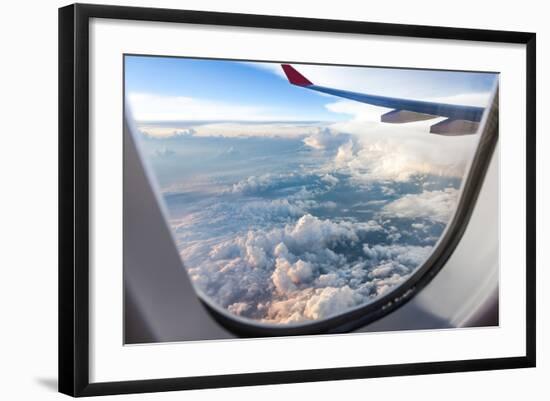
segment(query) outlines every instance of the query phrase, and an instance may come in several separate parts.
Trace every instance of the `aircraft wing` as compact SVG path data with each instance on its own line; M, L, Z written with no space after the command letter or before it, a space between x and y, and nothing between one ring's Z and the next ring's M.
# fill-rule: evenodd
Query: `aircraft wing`
M282 64L281 66L287 78L291 84L301 87L336 96L380 107L389 108L393 110L381 116L381 121L387 123L404 123L427 120L445 116L446 119L435 124L430 127L430 133L449 136L475 134L483 115L484 107L457 105L388 97L354 92L321 86L316 85L310 81L289 64Z

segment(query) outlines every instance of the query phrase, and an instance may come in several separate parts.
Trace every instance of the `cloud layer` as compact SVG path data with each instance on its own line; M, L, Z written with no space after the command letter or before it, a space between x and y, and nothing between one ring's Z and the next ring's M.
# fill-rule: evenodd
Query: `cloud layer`
M187 246L181 253L182 259L188 261L187 266L192 278L206 294L218 304L234 313L266 322L287 323L327 318L348 309L368 302L403 281L430 254L431 246L378 245L369 246L360 239L373 230L384 234L384 229L378 224L337 223L305 214L294 223L288 223L281 227L268 230L252 230L208 246ZM353 249L353 255L340 251Z
M403 282L429 256L438 234L444 226L447 210L453 201L455 193L450 190L420 192L415 195L390 195L392 201L350 202L348 214L344 212L344 203L325 200L332 195L348 191L351 198L359 196L349 188L350 176L336 176L322 172L308 173L268 174L248 177L229 186L217 199L203 202L180 218L171 220L179 245L180 253L193 281L204 294L220 306L237 315L265 322L285 324L326 318L354 307L366 304ZM374 196L392 184L374 184L362 193L364 197ZM428 201L427 209L409 210L405 205L415 200L419 206ZM362 210L369 208L379 208L366 219L362 218ZM429 212L437 209L441 214Z
M430 122L413 123L397 127L377 122L372 118L373 109L338 101L330 107L353 116L348 122L329 124L307 123L208 123L186 126L141 126L153 160L181 164L192 156L189 150L202 152L203 147L224 146L215 152L215 159L204 159L206 178L216 185L207 190L208 184L197 185L195 177L187 187L183 181L164 192L181 257L196 287L206 296L233 314L263 322L283 324L323 319L370 302L404 282L428 257L455 210L458 199L460 183L476 145L477 137L444 137L427 134ZM291 143L276 153L276 143Z
M418 194L408 194L384 206L383 213L401 218L417 218L428 219L439 222L444 223L448 222L455 210L458 199L458 190L454 188L447 188L443 190L431 191L424 191Z

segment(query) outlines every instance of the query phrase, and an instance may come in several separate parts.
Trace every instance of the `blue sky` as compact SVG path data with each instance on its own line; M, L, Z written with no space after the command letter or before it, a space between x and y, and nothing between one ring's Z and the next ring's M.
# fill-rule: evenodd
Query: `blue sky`
M326 106L342 100L337 98L324 95L288 84L277 63L258 63L197 59L137 56L125 56L125 78L126 88L137 120L183 120L187 119L238 120L303 120L340 121L350 117L332 110ZM444 98L458 95L488 93L493 85L495 75L489 74L397 69L336 67L300 65L296 67L317 84L389 96L397 96L420 99Z
M126 88L129 93L145 93L166 96L180 96L255 107L262 105L269 109L273 115L285 115L294 116L298 108L300 120L334 120L335 116L324 108L326 98L290 85L279 76L267 70L260 69L246 63L227 61L173 58L126 57Z

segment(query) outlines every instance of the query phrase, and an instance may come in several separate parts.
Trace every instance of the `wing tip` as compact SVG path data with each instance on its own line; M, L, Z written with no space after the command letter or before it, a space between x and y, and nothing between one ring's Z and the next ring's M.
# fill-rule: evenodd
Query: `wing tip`
M294 85L299 86L309 86L314 84L306 78L293 67L289 64L281 64L281 66L289 82Z

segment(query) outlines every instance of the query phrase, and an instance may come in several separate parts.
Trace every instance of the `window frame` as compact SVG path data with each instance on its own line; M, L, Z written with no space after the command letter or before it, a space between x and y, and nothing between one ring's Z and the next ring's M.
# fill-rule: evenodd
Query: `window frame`
M84 396L270 384L406 375L534 367L536 362L536 147L536 37L534 33L453 28L285 17L129 7L76 4L59 9L59 273L59 318L58 322L59 334L59 391L72 396ZM89 23L92 18L120 19L164 22L330 32L478 41L523 44L526 48L526 136L527 152L526 231L527 235L526 280L526 352L523 356L435 362L406 363L393 365L344 367L336 368L170 378L113 382L90 382L89 303L89 171Z

